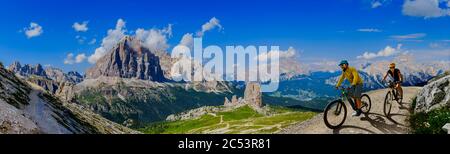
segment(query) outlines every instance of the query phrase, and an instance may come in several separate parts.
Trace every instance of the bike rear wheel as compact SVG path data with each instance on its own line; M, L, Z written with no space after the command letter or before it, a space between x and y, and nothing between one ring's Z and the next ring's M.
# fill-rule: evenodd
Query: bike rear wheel
M331 129L335 129L341 126L344 122L346 118L347 114L347 108L342 100L336 100L328 104L324 111L324 121L326 126Z
M370 97L366 94L363 94L361 97L361 110L364 114L368 114L370 112L371 106L371 101Z
M384 102L384 108L383 110L385 115L388 116L389 116L391 111L392 105L392 99L393 101L392 97L393 97L390 91L386 94Z

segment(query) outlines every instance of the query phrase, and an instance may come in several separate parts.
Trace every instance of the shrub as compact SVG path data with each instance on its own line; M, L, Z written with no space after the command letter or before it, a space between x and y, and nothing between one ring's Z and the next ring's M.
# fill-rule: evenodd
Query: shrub
M414 96L411 100L411 102L410 113L414 113L414 110L417 104L417 96Z
M448 134L442 128L446 123L450 123L450 108L443 108L439 109L433 110L427 113L416 113L410 116L410 122L413 133L418 134Z

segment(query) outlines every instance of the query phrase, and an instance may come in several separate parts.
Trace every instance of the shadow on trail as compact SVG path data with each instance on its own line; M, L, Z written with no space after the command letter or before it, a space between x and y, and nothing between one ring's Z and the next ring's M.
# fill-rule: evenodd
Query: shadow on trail
M376 133L368 129L356 126L348 125L344 125L339 128L333 130L333 134L340 134L343 129L357 129L367 132L369 134L374 134Z
M396 119L392 117L406 117L409 115L403 114L393 114L391 113L390 115L386 117L386 118L395 124L406 127L408 127L408 125L404 123L398 122L400 121L394 120Z
M362 121L368 121L372 126L380 131L385 134L395 134L402 133L406 130L404 128L400 127L399 126L399 125L404 126L406 126L405 125L398 122L391 118L389 117L394 116L405 116L407 115L395 114L391 114L391 116L386 118L384 118L385 116L380 114L374 113L370 113L361 118ZM393 124L388 124L385 119L387 119L393 122ZM368 115L371 115L375 118L372 118Z

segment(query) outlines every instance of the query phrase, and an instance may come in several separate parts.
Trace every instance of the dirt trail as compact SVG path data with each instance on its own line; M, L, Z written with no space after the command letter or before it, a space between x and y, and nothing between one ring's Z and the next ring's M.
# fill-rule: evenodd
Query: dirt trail
M404 87L404 97L402 106L397 103L393 103L390 117L386 117L383 112L384 99L388 89L375 90L367 93L371 98L372 102L372 107L370 113L366 115L362 115L358 117L352 117L351 115L353 111L348 103L346 104L348 113L346 120L342 127L334 130L325 126L323 119L323 113L319 114L311 119L288 127L279 132L281 134L402 134L409 133L409 126L407 118L409 115L409 109L411 104L411 100L418 92L422 88L418 87Z
M30 117L38 126L43 133L58 134L70 134L71 132L57 121L54 116L57 111L50 106L49 103L43 100L39 97L39 94L43 91L37 90L33 90L30 94L30 104L24 108L26 115Z

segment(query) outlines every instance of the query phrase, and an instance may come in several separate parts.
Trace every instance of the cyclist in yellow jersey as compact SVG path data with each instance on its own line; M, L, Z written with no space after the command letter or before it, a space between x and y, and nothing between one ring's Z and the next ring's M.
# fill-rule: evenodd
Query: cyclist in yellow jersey
M337 84L336 85L336 89L338 89L341 85L345 78L346 79L351 83L351 88L349 92L354 100L356 100L355 105L356 111L351 115L356 116L360 116L362 112L361 109L361 95L363 87L363 81L360 77L358 72L354 67L350 67L348 61L346 60L342 60L339 64L342 70L342 74L339 79Z

